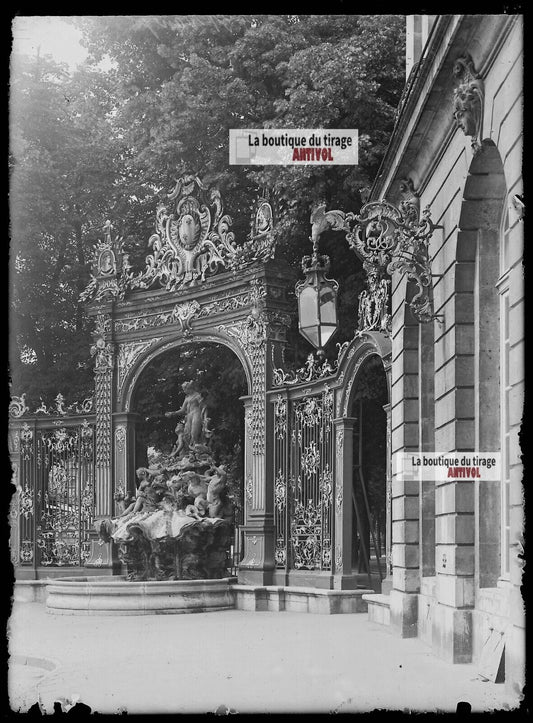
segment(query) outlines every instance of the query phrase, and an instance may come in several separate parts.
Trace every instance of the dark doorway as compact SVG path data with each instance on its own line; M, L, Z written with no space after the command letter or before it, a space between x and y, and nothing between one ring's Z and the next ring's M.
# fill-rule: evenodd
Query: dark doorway
M386 474L387 470L386 413L383 407L388 403L387 381L381 360L376 356L369 359L362 369L353 399L351 416L357 420L353 432L352 521L352 569L361 584L380 590L386 567L385 553L386 549Z

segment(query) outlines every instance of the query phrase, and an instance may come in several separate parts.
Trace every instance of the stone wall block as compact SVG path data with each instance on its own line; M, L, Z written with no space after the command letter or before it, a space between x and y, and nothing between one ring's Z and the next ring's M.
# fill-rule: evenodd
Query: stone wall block
M419 537L419 522L415 520L400 520L392 522L393 538L397 543L404 543L411 544L418 543Z
M474 578L470 576L459 577L452 574L438 574L436 584L435 595L439 602L452 607L461 608L474 606L475 598L475 585Z

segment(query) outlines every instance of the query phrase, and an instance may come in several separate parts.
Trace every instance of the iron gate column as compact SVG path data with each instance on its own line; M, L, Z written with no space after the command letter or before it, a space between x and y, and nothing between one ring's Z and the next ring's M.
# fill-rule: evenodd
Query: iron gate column
M353 433L354 427L358 420L352 417L341 417L333 420L335 439L335 544L333 585L335 589L355 589L357 585L357 576L352 573L352 499L353 477Z
M273 429L273 406L267 402L266 391L268 387L270 371L271 346L272 342L267 331L267 324L260 318L259 327L264 323L264 336L259 333L247 346L246 350L251 360L252 374L252 392L250 401L245 405L247 422L245 426L245 475L246 523L244 527L244 556L239 566L238 579L241 584L271 584L275 563L275 529L273 511L273 493L274 481L272 441Z
M96 316L96 327L93 344L90 351L95 360L95 391L96 435L95 448L96 454L95 477L95 523L113 514L113 431L112 412L114 404L114 389L113 380L115 365L115 347L112 336L112 303L89 311ZM91 551L85 566L112 569L116 567L117 562L113 555L112 544L97 539L95 532L91 544Z

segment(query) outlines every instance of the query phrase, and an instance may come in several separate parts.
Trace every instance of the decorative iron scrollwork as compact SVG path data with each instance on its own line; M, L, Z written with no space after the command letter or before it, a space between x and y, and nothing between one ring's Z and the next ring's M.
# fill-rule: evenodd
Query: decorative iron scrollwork
M327 359L321 361L312 353L310 353L304 366L292 371L285 371L279 368L273 369L273 387L288 385L293 385L302 383L306 383L331 376L336 373L337 367L336 363L331 364Z
M301 467L303 472L308 476L316 473L319 467L320 461L320 455L319 450L315 442L313 440L309 446L304 449L302 456Z
M291 523L291 540L295 569L321 569L323 564L322 557L322 518L321 505L313 503L312 499L308 499L306 504L296 502Z
M286 501L286 493L287 491L286 480L282 470L280 468L276 475L274 484L275 496L275 504L279 512L281 513L285 507Z
M234 339L244 351L249 358L252 370L252 402L251 413L252 435L252 452L254 456L264 453L265 443L264 396L266 388L266 359L265 348L267 339L268 319L265 313L255 306L245 320L237 322L230 326L220 325L218 329Z
M34 439L33 431L26 422L24 423L20 431L20 446L21 458L24 460L29 460L33 454L33 437Z
M55 406L50 405L49 408L40 397L40 405L32 412L25 402L26 393L19 397L13 396L9 406L9 415L15 418L19 418L26 415L34 415L61 416L83 414L88 414L92 412L94 401L92 397L87 397L80 403L76 401L65 407L65 397L60 393L55 398Z
M321 492L322 496L322 503L327 510L330 506L332 501L333 487L333 475L328 463L327 462L321 474L320 485Z
M428 291L431 281L431 273L428 250L429 240L436 227L431 220L429 208L425 209L420 217L419 199L410 179L403 179L400 188L403 198L399 208L384 200L367 203L358 214L346 214L346 221L355 221L354 229L345 236L350 246L362 260L369 282L367 291L360 294L359 331L380 330L390 329L390 316L388 312L389 285L387 281L394 271L399 271L416 284L418 291L410 302L410 307L416 319L425 323L432 321L434 317Z
M13 396L9 405L8 409L10 417L17 418L23 416L29 409L25 403L25 398L26 396L24 392L20 397L16 396Z
M285 436L287 428L287 401L279 394L276 399L274 417L274 431L276 439L283 439Z
M349 245L362 261L367 280L367 288L359 294L358 324L357 333L374 330L389 333L391 328L390 301L390 277L394 271L399 271L417 285L417 291L409 306L418 321L426 323L434 319L429 292L432 277L428 249L430 237L437 226L431 220L429 208L420 213L420 199L411 178L401 179L399 188L402 199L398 206L384 200L365 203L358 214L334 210L326 212L325 205L319 206L311 216L313 242L317 243L320 235L327 229L344 231ZM287 373L282 370L274 370L274 382L276 386L297 383L303 380L305 373ZM305 264L324 263L315 255L304 259Z
M258 260L265 260L274 254L271 224L272 215L270 206L265 199L257 208L255 223L248 241L242 246L236 245L234 234L231 230L232 218L224 213L221 195L217 188L205 186L198 177L187 175L178 179L175 187L168 197L168 201L173 203L171 209L167 203L159 205L156 212L156 233L148 240L153 252L146 258L146 269L137 276L129 275L130 288L148 288L157 280L168 290L197 285L221 268L238 270Z

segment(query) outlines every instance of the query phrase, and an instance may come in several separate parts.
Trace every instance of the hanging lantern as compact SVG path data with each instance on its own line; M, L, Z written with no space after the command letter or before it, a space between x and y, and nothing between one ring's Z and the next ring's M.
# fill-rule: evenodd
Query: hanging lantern
M325 277L330 267L330 258L326 255L318 255L317 250L317 245L315 242L312 256L305 256L302 260L302 269L307 278L297 283L295 290L298 302L299 328L300 333L316 348L319 358L324 356L324 347L336 332L338 326L337 315L337 302L338 282Z

